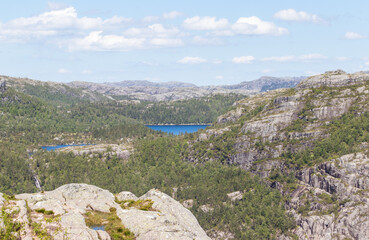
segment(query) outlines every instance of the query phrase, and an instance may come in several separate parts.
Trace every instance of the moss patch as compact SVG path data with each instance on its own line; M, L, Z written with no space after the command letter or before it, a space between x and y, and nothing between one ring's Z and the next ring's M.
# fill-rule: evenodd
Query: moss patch
M120 218L117 216L115 208L111 208L109 213L107 213L96 211L90 211L85 214L85 217L86 225L90 227L99 226L104 226L105 231L108 233L113 240L131 240L135 239L134 234L124 226L121 222Z
M140 200L135 201L133 200L128 200L120 201L116 199L115 201L124 209L134 208L145 211L158 211L151 207L152 206L154 202L150 199Z

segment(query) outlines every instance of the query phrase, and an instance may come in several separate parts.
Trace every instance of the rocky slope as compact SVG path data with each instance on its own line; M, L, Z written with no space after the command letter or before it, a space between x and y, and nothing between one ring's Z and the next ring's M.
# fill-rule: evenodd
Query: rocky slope
M182 87L164 87L164 85L155 86L151 84L149 85L146 84L142 85L128 85L128 86L117 84L107 83L101 84L97 83L79 82L73 82L68 85L73 87L93 91L109 96L115 97L124 96L130 99L133 99L147 101L167 101L184 100L194 98L198 98L206 96L213 94L231 94L229 93L245 94L246 95L254 93L255 91L240 89L226 89L218 87L202 88L194 86Z
M264 92L281 88L291 88L295 87L298 83L305 79L307 77L281 77L279 78L275 77L263 76L258 79L250 81L245 81L238 84L232 85L228 85L220 86L226 89L243 89L252 90L260 92Z
M191 143L193 149L211 139L213 143L224 141L232 144L232 149L226 151L227 156L224 161L230 164L235 164L260 176L273 187L281 191L287 200L284 207L296 218L297 228L291 232L299 239L358 239L363 240L369 238L369 188L368 133L369 129L367 125L369 109L369 74L362 72L351 74L338 70L304 79L295 89L283 89L272 91L247 98L236 103L233 110L219 117L215 126L199 135L199 138ZM194 161L212 160L214 154L198 156L192 152L188 159ZM220 147L210 143L206 152L213 152ZM291 239L291 236L280 236L279 239Z
M33 96L39 97L47 101L54 102L58 104L63 102L82 101L93 101L91 102L104 101L110 99L110 97L104 96L101 94L84 89L74 88L62 83L50 82L39 81L26 78L18 78L6 76L0 76L0 82L5 81L8 87L12 87L20 91Z
M59 102L88 100L89 101L103 101L116 99L121 100L165 101L184 100L194 98L198 98L214 94L229 94L233 93L247 95L258 93L280 88L289 88L293 87L306 77L286 77L282 78L268 77L264 77L251 81L246 81L239 84L218 86L206 86L200 87L190 83L174 82L157 83L142 80L100 83L85 82L75 81L67 84L52 82L48 82L33 80L26 78L17 78L6 76L0 76L0 82L5 80L9 86L28 94L50 100L59 100Z
M207 86L199 87L193 84L189 84L176 82L156 83L145 81L126 81L114 83L106 83L102 84L83 82L73 82L69 84L71 86L98 92L105 95L112 96L120 96L124 95L129 97L129 98L147 101L164 101L181 100L202 97L213 94L227 94L234 93L248 95L280 88L290 88L296 86L304 77L287 77L283 78L267 77L262 77L252 81L246 81L239 84L232 85L212 86Z
M291 199L286 204L286 209L297 219L298 228L293 231L300 239L358 239L363 240L369 238L369 160L367 152L345 155L334 160L319 165L313 168L308 168L298 172L299 186L291 195Z
M179 239L183 240L202 239L210 239L206 234L190 211L185 208L178 202L160 191L153 189L139 198L129 192L121 192L115 196L108 191L91 185L83 184L67 184L53 191L31 194L18 194L13 199L0 193L0 204L2 211L1 225L6 227L18 223L14 237L22 239L69 239L73 240L92 239L111 239L107 229L113 225L109 221L117 220L125 226L124 236L135 235L129 238L122 239ZM110 215L102 221L101 227L97 231L86 225L88 216L98 216L105 213ZM118 228L118 233L122 231L123 226Z

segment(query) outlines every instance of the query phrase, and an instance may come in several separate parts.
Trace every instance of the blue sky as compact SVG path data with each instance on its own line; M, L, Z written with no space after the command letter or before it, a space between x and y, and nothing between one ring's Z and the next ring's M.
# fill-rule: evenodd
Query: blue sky
M304 76L322 73L329 70L342 69L348 72L355 72L369 69L369 2L363 0L345 1L301 1L273 0L249 1L245 0L211 1L171 1L164 0L150 1L127 1L117 0L93 1L81 0L52 2L36 0L31 1L5 0L0 2L0 74L49 81L67 82L74 81L111 82L126 80L148 80L157 82L174 81L190 82L200 85L232 84L255 79L261 76Z

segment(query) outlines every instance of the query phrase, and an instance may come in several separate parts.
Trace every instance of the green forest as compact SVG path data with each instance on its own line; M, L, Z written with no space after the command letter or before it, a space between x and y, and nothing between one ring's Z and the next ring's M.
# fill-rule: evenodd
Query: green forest
M209 162L198 165L184 160L188 147L188 136L171 136L153 131L142 124L143 122L156 123L164 123L213 122L218 115L226 111L240 96L233 95L227 96L219 95L206 98L170 103L144 103L137 105L123 105L111 102L92 103L87 101L75 102L66 102L61 106L48 101L47 91L34 97L11 88L0 94L0 173L0 191L10 195L25 192L36 192L33 175L37 174L44 190L52 190L67 183L80 182L96 185L116 193L125 190L141 195L154 187L172 196L173 188L178 189L175 196L178 201L193 199L195 204L191 209L205 230L216 229L231 232L240 239L271 239L279 232L285 232L294 226L293 219L286 215L283 205L284 199L278 191L272 189L257 177L235 166L229 166L220 162ZM61 144L60 137L65 141L92 143L117 143L122 138L134 139L135 151L128 161L120 159L114 154L90 156L86 155L77 156L69 152L48 152L39 148L43 145ZM236 203L230 201L226 194L235 191L245 191L244 199ZM203 205L209 206L214 210L206 214L198 208ZM243 219L248 224L243 227L239 227L239 219ZM169 112L167 120L161 117Z
M292 217L287 214L284 205L288 198L269 186L272 181L282 182L291 191L296 188L296 179L291 172L272 171L270 178L263 179L230 163L231 156L235 153L234 146L241 135L244 122L258 116L265 107L264 103L247 112L224 133L210 136L202 141L196 141L204 130L197 133L175 136L157 132L145 127L143 123L167 123L214 122L218 115L232 109L233 103L242 97L237 95L218 95L205 98L171 102L129 104L110 101L93 102L89 101L64 101L63 96L58 99L65 103L60 105L48 101L48 94L39 94L33 96L10 88L0 94L0 191L10 195L27 192L37 192L33 177L37 175L44 191L52 190L64 184L80 182L95 185L115 193L122 191L129 191L139 196L155 187L182 202L192 198L194 204L190 209L205 230L230 232L238 239L273 239L280 233L288 234L296 225ZM359 151L362 143L369 142L369 113L357 114L357 110L354 106L346 114L323 127L329 137L317 140L312 147L299 151L286 151L280 158L284 159L286 166L292 170L314 165L344 154ZM131 139L135 152L127 159L121 159L109 148L104 153L76 155L72 152L44 151L39 146L67 143L121 143L123 139ZM301 110L301 117L284 131L291 131L304 128L311 110L306 103L307 107ZM238 201L231 201L226 194L241 191L243 197ZM271 144L259 141L255 146L261 150ZM213 129L224 127L215 123ZM204 206L211 210L206 212L201 210Z

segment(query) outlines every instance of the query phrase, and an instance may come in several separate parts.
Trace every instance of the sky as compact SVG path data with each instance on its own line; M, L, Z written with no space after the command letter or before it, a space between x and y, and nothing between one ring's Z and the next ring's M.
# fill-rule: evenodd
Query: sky
M90 0L43 1L38 0L1 0L0 5L0 74L16 77L26 77L37 80L63 82L79 81L100 82L116 82L126 80L147 80L155 82L179 81L203 85L235 84L240 82L253 80L263 76L308 76L339 69L349 72L365 71L369 69L369 2L365 0L326 0L322 1L270 0L251 1L247 0L196 0L177 1L169 0L106 0L102 1Z

